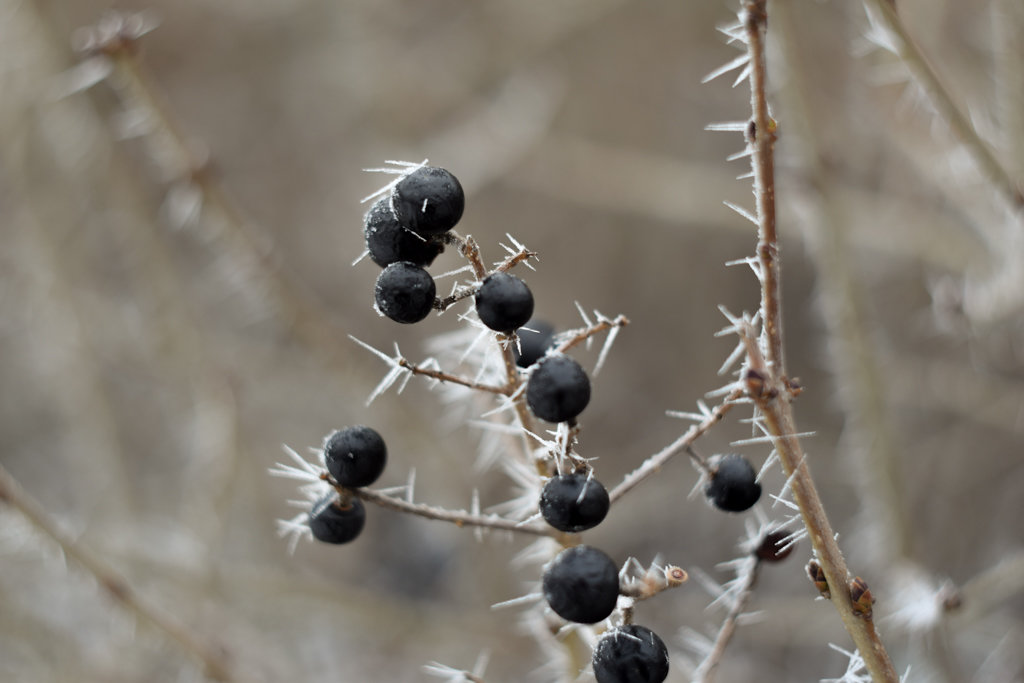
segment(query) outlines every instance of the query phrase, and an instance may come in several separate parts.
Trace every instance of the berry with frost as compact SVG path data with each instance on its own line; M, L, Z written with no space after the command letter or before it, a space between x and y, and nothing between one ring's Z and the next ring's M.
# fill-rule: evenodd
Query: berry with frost
M549 422L561 422L573 420L583 411L589 402L591 393L590 381L585 371L574 359L564 355L554 355L542 360L529 378L526 393L527 404L535 416Z
M581 472L556 476L549 480L542 490L539 505L540 511L545 520L553 527L564 532L577 533L597 526L607 515L610 505L609 496L605 487L598 481Z
M344 544L352 541L358 537L365 525L365 509L361 501L353 498L347 505L342 506L336 495L332 492L315 503L309 515L309 526L315 539L332 544Z
M402 226L393 212L389 198L385 197L377 201L366 214L364 221L364 237L370 257L377 265L384 267L397 261L407 261L419 266L429 266L443 249L442 245L425 238Z
M435 302L436 286L433 279L427 271L411 262L400 261L389 265L378 276L375 289L375 300L378 310L387 317L397 322L408 324L421 321L429 314Z
M525 324L532 315L534 307L533 295L527 285L519 278L506 272L495 272L485 278L475 296L476 311L481 321L490 329L508 334Z
M765 534L754 553L760 561L771 562L779 562L783 560L791 554L794 548L794 544L790 542L790 534L782 530L776 530Z
M524 326L517 330L519 341L518 347L513 347L516 362L519 367L526 368L543 358L554 342L554 326L544 321L538 321L530 320Z
M465 201L464 192L457 178L448 171L440 167L423 166L414 170L398 181L391 193L391 203L400 224L422 235L442 234L455 226L462 217Z
M605 634L598 643L594 651L592 662L595 675L598 683L660 683L666 679L669 671L669 658L666 646L659 636L646 627L632 624L619 627Z
M368 486L378 479L383 471L387 461L387 449L384 441L378 432L367 426L352 426L332 433L325 441L323 452L325 465L328 471L339 485L352 488Z
M566 549L559 553L544 571L542 582L544 598L555 613L568 621L592 624L607 618L615 608L619 592L618 570L614 562L606 553L590 546L582 545Z
M709 475L710 479L705 488L705 494L715 506L724 511L733 512L742 512L753 506L759 499L762 491L761 486L756 480L757 475L751 464L740 454L727 454L709 462Z

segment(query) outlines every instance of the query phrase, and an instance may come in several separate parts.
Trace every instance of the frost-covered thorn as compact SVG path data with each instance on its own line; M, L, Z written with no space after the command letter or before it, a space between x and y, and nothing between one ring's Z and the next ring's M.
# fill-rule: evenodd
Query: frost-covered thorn
M490 609L495 610L509 608L529 604L534 604L540 602L544 597L542 593L532 593L492 604Z
M406 176L418 169L427 165L429 159L425 159L420 163L391 160L386 160L385 163L393 166L389 166L363 169L365 172L390 174L399 176L377 190L361 199L359 203L364 203L378 198L388 193Z
M737 69L744 67L749 63L750 59L748 54L745 52L727 63L717 68L702 78L701 83L706 84L723 75Z
M728 121L724 122L718 122L706 124L704 130L712 132L745 132L749 125L749 121Z
M821 679L821 683L871 683L872 679L866 669L865 663L859 652L855 651L848 651L836 645L829 643L830 648L846 656L847 660L847 666L846 670L840 678L833 678Z

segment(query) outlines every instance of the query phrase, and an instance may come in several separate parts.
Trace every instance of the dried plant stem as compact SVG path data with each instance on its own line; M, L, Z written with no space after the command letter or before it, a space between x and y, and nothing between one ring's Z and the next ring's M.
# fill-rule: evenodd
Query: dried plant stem
M0 465L0 501L9 505L23 515L35 528L58 544L65 555L71 558L96 579L99 584L119 603L137 618L162 632L183 650L201 662L208 677L217 681L234 681L226 654L220 648L201 641L190 631L188 627L143 601L126 580L110 566L57 527L44 510L42 505L31 496L7 470Z
M609 492L609 499L614 503L638 484L655 473L674 456L685 451L701 436L717 423L721 421L742 395L742 390L737 389L730 393L723 402L714 408L702 422L694 425L675 441L648 458L636 469L625 476L623 480Z
M766 344L763 356L750 330L740 332L747 343L748 376L756 381L748 382L748 392L756 403L790 483L791 491L829 585L833 603L860 653L875 683L898 683L898 676L870 618L855 614L848 587L849 573L812 477L799 439L791 404L793 390L785 374L782 352L782 335L779 292L780 270L775 219L774 170L773 152L775 139L775 124L768 116L764 41L767 24L766 0L747 0L741 16L751 67L751 103L753 119L747 137L752 156L759 236L757 253L762 291L761 317Z
M939 115L949 126L971 155L981 172L1011 206L1016 210L1024 209L1024 190L981 137L967 116L960 110L949 91L905 27L893 0L867 0L867 5L876 11L886 30L895 38L898 55L927 94Z
M414 503L366 489L347 489L338 487L340 492L397 512L415 515L429 519L448 522L460 527L469 526L521 533L537 536L557 537L560 532L546 525L529 524L495 515L481 515L463 511L450 510L420 503Z

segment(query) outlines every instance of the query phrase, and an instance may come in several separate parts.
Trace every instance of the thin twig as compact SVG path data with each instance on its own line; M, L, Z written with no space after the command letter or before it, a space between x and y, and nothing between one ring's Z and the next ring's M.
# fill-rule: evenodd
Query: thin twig
M42 505L30 495L8 471L0 464L0 500L20 512L35 528L58 544L65 555L71 558L96 579L109 595L137 618L162 632L183 650L201 662L208 677L217 681L235 681L230 668L227 655L219 646L212 646L199 640L187 626L145 602L135 591L124 577L86 548L59 529L46 513Z
M407 369L414 375L419 375L431 378L443 383L449 383L456 384L480 391L502 395L510 395L514 390L507 386L502 387L490 385L474 381L441 371L420 367L404 358L399 358L396 362L398 366Z
M713 683L717 669L724 655L726 649L739 625L739 619L744 613L749 602L753 595L753 589L758 578L761 562L755 556L746 574L742 579L742 584L723 621L717 633L712 649L702 661L694 676L695 683Z
M546 525L524 524L523 522L504 518L497 515L478 515L463 511L450 510L420 503L414 503L366 489L345 489L339 487L339 491L385 508L434 520L452 523L459 527L470 526L522 533L537 536L557 536L559 532L552 527Z
M761 282L763 334L766 342L764 355L754 340L752 330L739 331L747 344L748 370L748 393L757 404L786 474L791 479L790 488L828 582L833 602L875 682L898 683L899 678L870 617L855 613L848 586L849 573L812 477L799 439L791 404L794 389L786 378L783 361L779 290L780 270L775 222L774 161L775 123L769 118L766 93L766 66L764 42L767 23L766 0L749 0L744 3L741 19L751 67L751 94L752 124L747 131L757 204L759 277Z
M501 263L494 268L494 272L506 272L520 263L527 261L531 258L537 257L537 252L521 248L520 250L510 255Z
M584 328L572 332L570 336L556 347L555 352L562 353L584 342L588 339L604 331L619 327L624 327L630 324L630 320L625 316L620 314L615 319L610 319L604 318Z
M476 286L468 286L460 289L447 297L437 299L434 305L434 309L443 312L458 302L475 295L479 288Z
M766 66L764 57L764 28L767 22L765 0L755 0L745 4L743 20L750 59L750 75L752 120L746 131L747 143L752 152L751 160L758 225L758 238L757 253L762 296L761 307L764 334L766 338L766 358L770 366L782 376L785 372L783 352L780 273L776 224L773 151L776 138L776 122L769 116L766 92Z
M694 425L675 441L656 453L647 458L639 467L625 476L623 480L609 492L610 501L614 503L638 484L655 473L674 456L684 451L701 436L722 419L735 404L736 400L742 396L742 390L736 389L728 395L724 401L713 409L703 421Z

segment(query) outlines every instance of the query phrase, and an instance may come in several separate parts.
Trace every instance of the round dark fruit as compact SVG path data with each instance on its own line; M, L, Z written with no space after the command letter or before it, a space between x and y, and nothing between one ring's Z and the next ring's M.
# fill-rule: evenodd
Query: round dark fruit
M757 474L748 460L737 454L727 454L714 459L709 463L710 479L705 488L705 494L714 505L723 511L734 512L741 512L750 508L759 500L762 490L761 486L756 480Z
M554 326L544 321L532 320L516 331L519 338L518 347L512 347L517 365L524 368L528 367L543 358L554 342Z
M582 623L596 623L608 617L615 608L619 592L618 572L615 563L607 554L591 546L581 545L563 550L548 566L544 572L542 581L544 597L553 611L568 621Z
M597 526L605 517L609 511L610 501L606 488L597 480L582 473L553 476L542 489L539 505L540 511L545 520L553 527L564 532L577 533Z
M441 244L419 235L400 224L391 207L390 199L386 197L377 201L366 214L364 221L364 234L366 245L372 260L381 267L400 261L407 261L419 266L430 265L443 248Z
M555 355L544 358L529 377L526 393L527 404L535 416L549 422L561 422L575 419L589 403L591 392L590 382L585 370L573 359L564 355Z
M387 451L385 443L380 434L370 427L362 426L354 426L333 432L325 441L323 452L325 465L331 476L342 486L351 488L368 486L378 479L385 467L387 458Z
M481 321L490 329L508 334L525 324L533 314L534 304L533 296L526 283L519 278L506 272L495 272L485 278L475 296L476 310Z
M761 561L770 562L779 562L783 560L791 554L795 546L790 540L791 534L783 530L776 530L765 534L754 553Z
M332 544L342 544L350 542L357 538L363 529L365 522L365 507L359 499L352 499L346 506L342 506L335 493L332 492L315 503L309 515L309 526L314 537L320 541Z
M669 658L667 649L661 638L651 630L643 626L631 624L622 626L606 633L599 641L594 651L592 661L597 683L660 683L667 678L669 670Z
M442 234L455 226L462 216L465 202L464 192L458 180L449 171L438 167L425 166L413 170L398 181L391 193L391 204L400 223L404 226L422 235Z
M375 289L375 300L378 310L387 317L399 323L411 324L423 320L432 310L436 294L436 286L433 279L427 271L411 262L400 261L389 265L378 276Z

